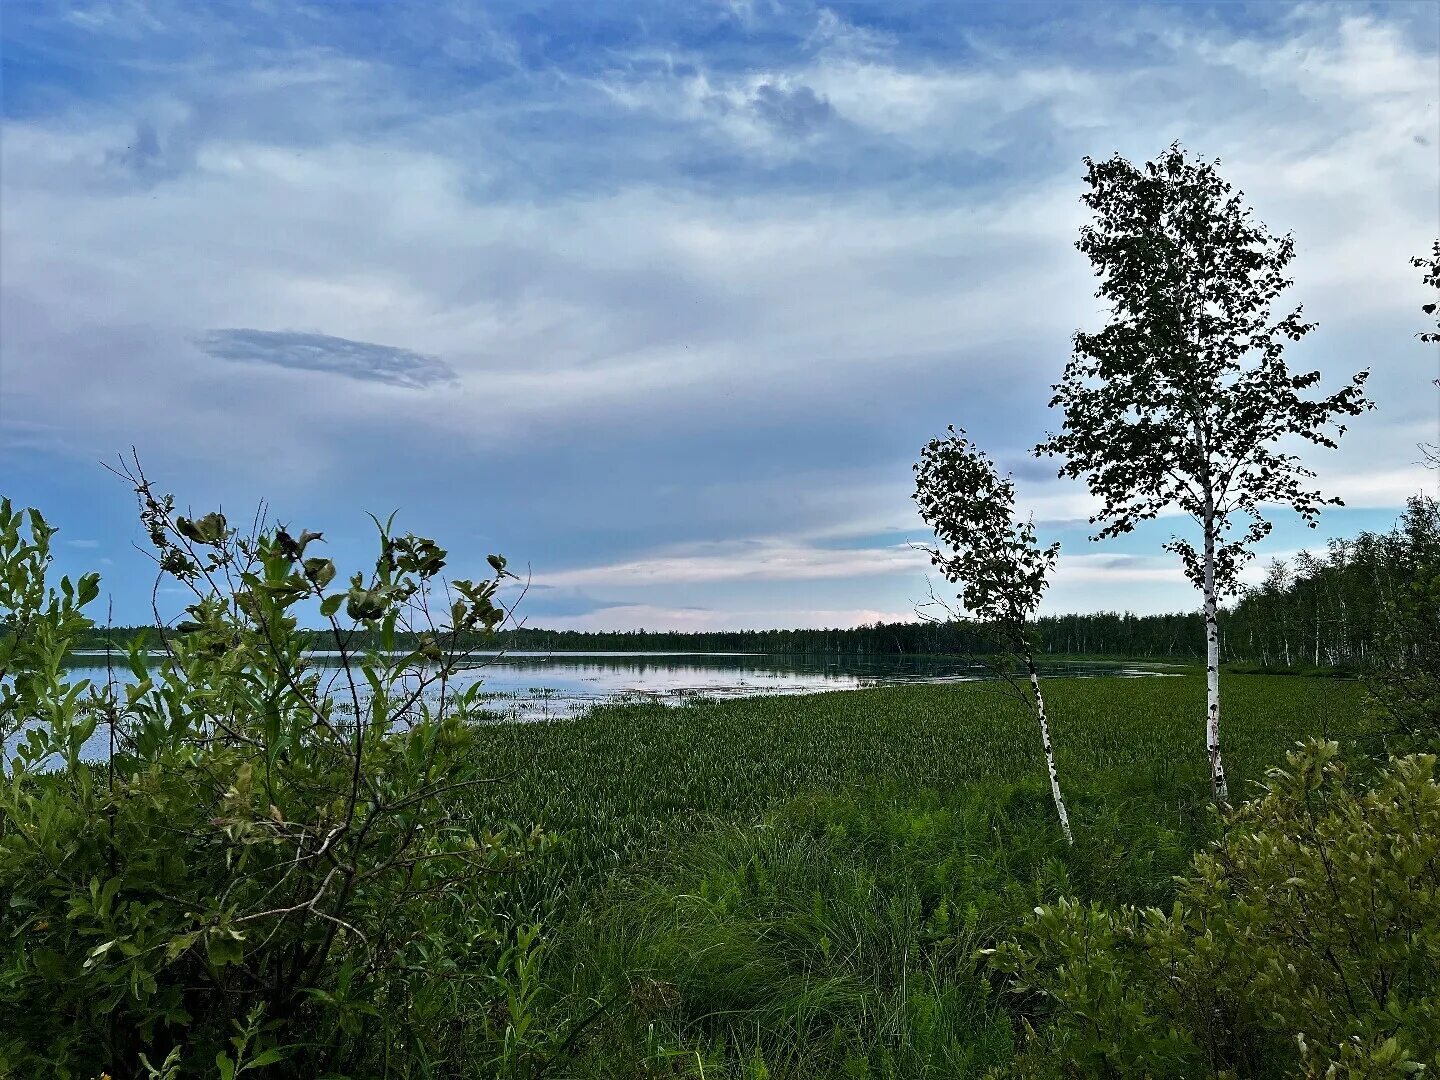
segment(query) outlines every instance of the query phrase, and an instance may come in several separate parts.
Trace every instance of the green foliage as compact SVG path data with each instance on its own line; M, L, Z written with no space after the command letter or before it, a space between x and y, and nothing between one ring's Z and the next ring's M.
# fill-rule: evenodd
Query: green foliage
M995 635L1000 657L991 668L1034 708L1059 822L1067 840L1074 842L1056 766L1029 623L1044 594L1061 546L1056 542L1041 550L1032 521L1017 519L1014 503L1015 487L1011 477L1000 477L988 456L951 425L948 437L933 439L922 449L916 472L915 498L922 516L945 547L925 549L949 582L961 584L961 605ZM1023 666L1030 679L1030 697L1009 674L1017 663ZM949 614L949 605L936 599L935 603Z
M1435 641L1435 605L1426 606L1425 591L1440 566L1440 503L1419 494L1407 500L1407 508L1394 528L1384 533L1364 532L1349 540L1332 540L1318 556L1302 551L1291 565L1274 560L1261 586L1246 590L1238 605L1222 617L1227 656L1283 668L1341 666L1369 674L1409 666L1426 651L1425 641Z
M1424 284L1440 292L1440 240L1435 240L1429 255L1411 257L1411 265L1423 271L1422 278ZM1424 314L1436 319L1436 329L1432 331L1424 331L1417 335L1421 341L1428 343L1440 343L1440 317L1436 317L1437 310L1440 310L1440 303L1431 301L1421 306Z
M46 585L51 527L0 503L0 655L8 678L0 705L0 723L11 736L0 802L0 1075L73 1077L404 1076L449 1075L466 1070L528 1076L543 1050L528 1013L544 948L535 930L497 914L497 884L545 841L537 832L483 824L465 811L464 794L492 781L474 720L482 715L475 688L457 689L450 680L466 655L453 646L458 635L504 618L496 598L504 563L484 583L455 582L443 623L430 621L446 554L430 541L379 527L379 557L370 573L354 575L346 592L328 592L336 567L313 553L322 536L276 528L241 537L219 514L181 518L169 498L156 496L137 468L133 478L160 568L192 593L184 620L164 634L166 653L149 661L136 646L125 654L136 684L95 686L67 681L64 655L89 624L81 609L99 592L95 576ZM296 615L308 604L326 613L343 665L324 674L309 666ZM354 651L336 599L384 641L407 629L428 642L416 652ZM108 736L111 754L103 767L81 761L80 748L97 729Z
M1013 696L984 683L879 688L810 695L697 703L675 708L658 705L601 707L570 721L496 725L486 729L486 751L493 770L510 782L473 789L466 797L478 819L534 821L557 840L547 858L529 861L506 880L506 896L516 919L554 924L572 917L615 875L650 862L721 823L752 824L781 803L813 793L1031 785L1043 800L1045 767L1030 711ZM1049 680L1045 692L1059 719L1054 734L1059 766L1071 780L1078 834L1111 814L1126 822L1141 856L1154 853L1144 827L1156 826L1196 840L1208 837L1212 822L1205 807L1204 764L1181 752L1193 737L1193 706L1204 690L1203 678L1191 674L1155 679ZM1236 675L1232 681L1232 751L1236 776L1259 778L1296 735L1357 733L1364 690L1354 682ZM1188 849L1157 872L1162 884L1181 867Z
M1204 681L1188 676L1144 680L1051 680L1046 689L1066 727L1057 731L1057 754L1069 777L1078 840L1072 852L1054 827L1032 717L1016 699L985 684L900 687L807 696L597 710L572 722L496 726L486 735L493 761L513 782L471 793L476 815L538 821L559 840L547 858L527 863L506 884L515 919L543 919L553 930L540 1023L575 1036L555 1068L573 1076L745 1076L757 1054L774 1077L937 1075L972 1051L971 1063L1002 1059L1003 1001L983 994L969 957L948 951L927 925L943 902L953 928L973 904L977 919L963 951L1004 937L1037 903L1065 895L1141 904L1169 903L1175 876L1217 825L1203 798L1204 764L1177 753L1194 735L1189 715ZM1236 676L1232 690L1234 767L1238 778L1258 778L1298 733L1354 732L1363 695L1359 685L1331 680ZM825 897L825 921L814 920L814 891ZM791 1021L815 1017L801 1039Z
M1024 628L1041 600L1059 553L1059 543L1040 549L1032 521L1016 519L1014 480L1000 477L989 457L952 426L948 436L927 442L914 469L916 476L915 500L923 519L947 548L925 549L948 582L961 584L963 608L995 630L1007 652L1029 653Z
M1255 220L1212 163L1190 159L1177 143L1155 160L1138 167L1118 155L1099 163L1087 157L1085 204L1096 214L1075 245L1090 259L1101 281L1096 295L1111 305L1111 320L1100 332L1076 332L1073 352L1050 405L1064 409L1063 429L1036 448L1036 453L1062 456L1061 476L1084 477L1092 494L1103 501L1097 538L1119 536L1174 505L1204 530L1204 554L1180 537L1164 545L1181 556L1188 578L1199 587L1230 592L1251 546L1270 533L1264 506L1286 504L1312 524L1322 506L1337 503L1306 486L1313 474L1276 444L1291 435L1332 449L1345 426L1337 420L1374 407L1364 396L1365 371L1331 395L1312 400L1301 393L1320 383L1319 371L1291 375L1282 352L1312 329L1297 309L1272 321L1271 307L1291 282L1284 274L1295 253L1292 237L1276 237ZM1251 522L1243 537L1229 538L1233 518Z
M1174 1076L1207 1074L1401 1077L1440 1067L1440 792L1433 754L1395 759L1371 786L1362 790L1347 780L1335 742L1309 741L1287 756L1288 766L1271 770L1262 796L1236 811L1219 843L1195 858L1170 907L1119 908L1069 901L1040 906L1021 939L1000 945L989 958L992 968L1009 976L1009 988L1049 1021L1026 1058L1043 1075L1053 1062L1069 1062L1064 1074Z
M640 1055L648 1031L660 1027L666 1052L710 1050L706 1070L737 1077L757 1052L773 1076L940 1077L977 1076L1012 1055L1011 1025L970 959L975 948L1052 887L1063 854L1040 791L979 789L953 801L910 789L855 797L798 799L754 826L721 826L684 850L662 876L624 886L580 933L576 962L609 982L623 1006L596 1037L590 1060Z
M1314 528L1321 507L1340 504L1309 485L1315 474L1281 446L1291 438L1334 449L1346 426L1341 420L1374 407L1363 393L1368 371L1359 372L1341 389L1317 399L1306 394L1321 381L1319 371L1292 375L1284 358L1285 345L1311 331L1298 308L1272 321L1271 307L1291 282L1284 274L1295 253L1292 237L1277 238L1256 221L1212 163L1190 160L1178 143L1140 168L1117 154L1100 163L1088 158L1084 202L1096 215L1076 242L1101 279L1096 295L1111 306L1109 323L1098 332L1076 332L1073 352L1050 404L1064 409L1063 427L1034 450L1063 458L1060 476L1084 477L1090 492L1103 503L1091 523L1103 523L1093 539L1120 536L1173 506L1199 526L1200 543L1175 535L1163 546L1180 557L1186 576L1203 593L1208 674L1206 748L1216 802L1229 802L1220 736L1218 600L1236 591L1240 568L1273 528L1264 515L1275 505L1288 506ZM1249 519L1241 536L1231 536L1235 524Z
M1370 684L1381 709L1393 730L1422 747L1440 746L1440 502L1416 495L1410 501L1400 529L1408 556L1405 577L1390 590L1385 607L1385 624Z
M24 721L53 722L71 713L85 686L71 687L64 677L64 659L79 635L92 625L82 610L98 596L99 576L89 573L75 582L62 578L58 592L47 583L51 539L55 531L36 510L16 511L8 498L0 500L0 748L1 758Z

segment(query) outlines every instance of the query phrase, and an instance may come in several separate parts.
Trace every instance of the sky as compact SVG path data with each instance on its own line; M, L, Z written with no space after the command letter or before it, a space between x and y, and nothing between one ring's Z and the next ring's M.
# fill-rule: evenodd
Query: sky
M1015 476L1022 508L1063 551L1044 611L1190 611L1198 600L1161 544L1188 522L1164 517L1119 540L1091 544L1088 493L1029 450L1061 421L1046 407L1077 330L1104 325L1091 267L1077 250L1084 156L1153 159L1174 139L1219 166L1271 230L1296 236L1293 298L1320 327L1288 352L1294 368L1322 370L1329 388L1368 366L1377 409L1354 421L1339 450L1305 453L1323 491L1346 500L1310 532L1283 510L1257 562L1393 523L1409 494L1437 489L1416 447L1439 436L1434 349L1416 341L1426 289L1409 263L1440 231L1440 4L812 3L800 0L342 3L11 0L0 17L0 492L57 523L57 569L102 571L105 607L118 624L148 621L154 582L131 492L101 465L134 447L152 478L182 505L247 520L262 499L275 519L322 533L343 573L373 557L372 511L448 547L456 576L483 576L485 554L501 552L531 580L520 614L530 625L582 629L845 626L912 618L931 590L910 473L921 445L952 422ZM154 595L167 614L179 600L164 583Z

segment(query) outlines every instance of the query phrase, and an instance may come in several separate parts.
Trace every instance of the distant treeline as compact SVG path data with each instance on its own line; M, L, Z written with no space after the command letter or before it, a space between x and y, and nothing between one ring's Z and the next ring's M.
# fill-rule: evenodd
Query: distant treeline
M1417 598L1414 585L1440 566L1440 502L1419 496L1412 498L1397 526L1388 533L1364 533L1351 540L1333 540L1322 554L1301 553L1290 566L1274 560L1262 585L1248 592L1222 622L1228 654L1235 659L1271 666L1316 666L1369 667L1372 663L1411 658L1421 643L1404 639L1393 615L1410 603L1440 604L1440 597Z
M1221 614L1222 660L1278 668L1329 667L1358 668L1411 647L1394 639L1387 613L1423 567L1440 565L1440 503L1416 496L1394 530L1331 542L1322 553L1301 553L1290 565L1273 560L1262 585L1249 590ZM669 651L871 655L984 653L990 649L983 629L962 622L912 622L878 623L851 629L746 630L701 632L631 631L589 632L523 627L462 643L470 647L522 651ZM1199 612L1156 615L1105 612L1044 616L1035 622L1044 655L1083 655L1165 659L1198 659L1204 655L1203 621ZM89 632L83 647L94 649L129 643L139 636L153 647L161 643L154 627L119 627ZM356 633L350 640L355 647L374 643L368 634ZM316 647L325 649L329 634L317 634ZM401 636L400 647L414 645L414 636Z

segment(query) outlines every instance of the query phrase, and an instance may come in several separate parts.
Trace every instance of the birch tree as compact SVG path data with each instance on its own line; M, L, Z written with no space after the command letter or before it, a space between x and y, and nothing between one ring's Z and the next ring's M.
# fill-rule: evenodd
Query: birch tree
M1346 426L1336 421L1373 407L1363 391L1368 369L1329 395L1309 396L1322 377L1318 371L1292 375L1282 353L1311 330L1298 307L1274 319L1270 308L1291 282L1284 274L1294 255L1293 237L1271 235L1209 162L1190 160L1177 143L1156 159L1139 168L1118 155L1099 163L1087 157L1083 201L1096 215L1076 242L1101 280L1096 295L1110 305L1110 322L1097 333L1076 332L1073 352L1050 404L1063 409L1063 427L1035 449L1065 459L1059 475L1084 479L1103 507L1090 521L1103 526L1091 539L1100 540L1127 533L1143 520L1176 511L1194 520L1199 536L1174 537L1163 546L1180 557L1187 577L1202 593L1207 655L1206 745L1214 797L1224 805L1229 795L1220 744L1218 603L1238 590L1238 571L1272 527L1263 514L1268 506L1289 507L1313 529L1322 506L1342 503L1322 496L1311 483L1314 476L1288 448L1302 442L1334 449Z
M988 456L969 441L964 432L950 426L947 437L932 439L923 449L917 465L915 498L922 517L945 547L923 547L948 581L960 585L963 608L982 623L1005 655L1023 662L1028 675L1052 792L1062 831L1070 844L1074 841L1059 781L1046 711L1028 626L1046 588L1059 551L1058 543L1040 549L1031 520L1017 521L1014 507L1015 487L1010 477L1000 478Z

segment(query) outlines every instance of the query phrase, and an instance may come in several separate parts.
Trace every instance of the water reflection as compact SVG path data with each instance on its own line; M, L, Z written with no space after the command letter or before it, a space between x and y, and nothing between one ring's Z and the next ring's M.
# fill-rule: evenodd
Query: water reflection
M569 718L597 703L655 701L674 704L699 697L716 699L779 694L800 694L919 682L932 683L970 681L992 677L986 669L946 657L654 652L476 653L475 662L456 679L463 685L481 681L485 700L497 715L514 721ZM1139 677L1166 674L1163 670L1100 662L1070 662L1041 665L1044 675L1076 677ZM101 654L76 654L72 676L104 683L108 673ZM337 653L311 653L315 664L337 665ZM134 682L133 674L119 664L113 669L117 682Z

